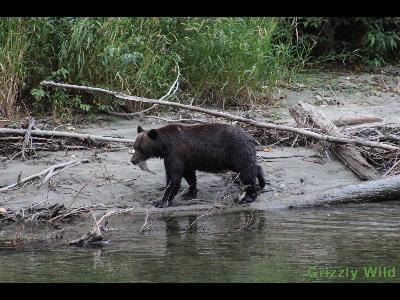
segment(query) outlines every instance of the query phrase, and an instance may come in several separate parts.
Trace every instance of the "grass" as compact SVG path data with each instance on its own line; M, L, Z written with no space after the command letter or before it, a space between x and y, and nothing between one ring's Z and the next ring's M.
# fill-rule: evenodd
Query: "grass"
M280 81L289 79L303 68L310 49L303 45L297 44L293 38L293 27L284 18L186 18L182 17L144 18L110 18L106 17L92 18L50 18L36 17L32 18L0 18L0 59L2 75L0 81L0 101L3 115L15 114L22 98L30 109L52 112L59 115L67 114L76 109L87 111L110 110L133 111L141 108L141 104L118 102L98 95L78 94L62 91L45 91L37 84L42 80L47 79L107 88L145 97L156 98L164 94L176 77L176 62L180 67L182 75L178 97L183 101L194 97L194 104L204 103L225 106L247 106L268 101L270 92Z
M21 89L24 79L24 70L22 62L27 49L27 42L22 28L23 26L23 21L19 19L8 19L2 18L0 24L0 39L2 42L0 49L0 115L7 117L11 117L17 114L19 110L18 100L19 100Z

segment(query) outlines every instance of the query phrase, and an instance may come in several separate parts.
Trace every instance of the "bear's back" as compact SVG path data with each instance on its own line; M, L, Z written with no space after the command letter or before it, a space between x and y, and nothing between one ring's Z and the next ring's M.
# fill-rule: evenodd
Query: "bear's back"
M247 160L253 160L253 155L255 159L254 139L241 128L235 127L227 124L215 123L208 123L206 124L191 125L173 124L167 125L160 130L164 136L169 148L174 155L181 157L194 168L199 170L215 172L231 168L236 162L237 158L243 157Z

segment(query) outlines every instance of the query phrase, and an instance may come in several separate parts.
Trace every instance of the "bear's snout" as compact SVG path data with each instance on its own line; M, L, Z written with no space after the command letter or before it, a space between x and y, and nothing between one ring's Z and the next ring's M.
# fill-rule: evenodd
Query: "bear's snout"
M138 162L139 164L139 161L133 157L132 156L131 161L135 166Z
M137 154L135 153L137 152L134 152L132 158L131 157L131 162L135 165L139 163L140 161L138 158Z

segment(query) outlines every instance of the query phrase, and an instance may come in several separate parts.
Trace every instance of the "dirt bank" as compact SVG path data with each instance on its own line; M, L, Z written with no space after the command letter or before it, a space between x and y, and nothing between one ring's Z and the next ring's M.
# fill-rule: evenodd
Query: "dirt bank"
M178 194L172 207L163 210L154 208L152 202L163 197L162 187L166 184L162 160L153 159L148 162L149 168L155 175L143 171L130 163L130 155L127 149L114 152L96 153L95 149L78 151L38 152L38 158L23 161L19 158L13 160L0 170L0 187L14 183L21 171L23 177L36 173L51 165L75 158L89 158L91 162L71 168L54 177L49 186L39 190L36 183L23 186L13 191L0 193L0 206L16 209L40 202L51 204L60 203L73 207L100 204L109 208L124 207L137 207L138 213L148 210L179 214L208 209L223 210L271 209L285 207L285 200L288 196L322 191L331 188L359 182L358 178L333 157L325 157L311 149L282 147L273 144L269 152L258 151L259 162L263 167L268 184L255 203L243 206L234 205L233 199L239 195L239 186L231 183L231 176L198 172L198 199L184 202ZM316 105L332 119L358 115L373 115L384 119L385 123L391 122L400 123L399 68L391 67L380 73L346 73L330 72L306 75L308 80L293 84L288 88L278 90L275 94L277 100L275 106L259 107L247 113L258 118L268 113L267 120L273 119L281 123L294 124L288 112L288 107L300 101L306 102ZM80 132L119 137L132 138L136 137L136 128L139 124L147 128L153 128L165 125L166 121L151 118L125 120L107 116L101 116L89 126L79 127ZM178 114L161 117L163 118L177 118ZM205 116L195 115L204 120L213 120ZM188 186L183 180L182 191ZM220 197L226 197L221 202Z

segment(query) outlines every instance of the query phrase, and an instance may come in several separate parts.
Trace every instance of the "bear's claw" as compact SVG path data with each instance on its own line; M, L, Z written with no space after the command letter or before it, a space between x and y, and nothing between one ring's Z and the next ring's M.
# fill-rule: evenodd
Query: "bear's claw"
M195 199L197 196L197 191L190 191L186 192L186 193L182 195L182 199L184 200L188 200Z
M169 206L171 204L166 201L161 201L163 200L159 201L153 203L155 207L160 208L165 208Z
M245 197L239 200L238 203L239 204L243 204L250 203L255 201L255 199L248 196L245 196Z

